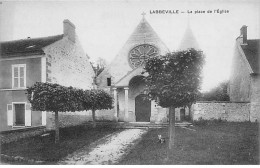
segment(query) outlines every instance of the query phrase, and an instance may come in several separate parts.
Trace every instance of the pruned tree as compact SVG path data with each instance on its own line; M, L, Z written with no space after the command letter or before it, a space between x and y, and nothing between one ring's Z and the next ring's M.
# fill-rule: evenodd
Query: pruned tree
M166 56L155 57L149 58L144 68L148 75L145 78L148 88L148 93L149 97L157 102L161 106L165 108L169 108L169 141L168 148L170 152L174 144L175 124L175 108L188 106L195 101L199 92L202 77L201 76L201 72L203 67L204 59L203 53L194 49L187 49L189 50L175 52L164 55Z
M62 86L58 84L44 83L40 82L36 82L35 84L27 89L27 97L29 101L32 105L32 110L39 111L50 111L55 113L55 143L59 142L59 125L58 112L71 112L88 110L92 110L93 122L93 126L96 127L95 116L95 111L103 109L112 109L113 99L109 94L102 90L85 90Z
M71 111L69 112L82 111L83 109L83 105L81 100L80 99L83 95L83 90L79 89L76 89L72 87L67 87L56 84L46 83L36 82L35 84L27 89L27 97L29 101L32 105L32 110L39 111L50 111L55 113L55 143L59 142L59 126L58 113L61 112L66 112Z
M113 99L111 95L103 90L97 90L91 89L93 90L88 90L84 91L83 106L85 109L86 110L91 110L92 112L93 126L95 129L96 125L96 116L95 114L96 110L110 109L114 107L112 106L113 102Z

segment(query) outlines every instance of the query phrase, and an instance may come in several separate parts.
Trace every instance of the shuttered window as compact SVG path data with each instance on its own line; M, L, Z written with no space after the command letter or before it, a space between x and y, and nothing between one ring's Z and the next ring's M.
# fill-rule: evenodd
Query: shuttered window
M12 88L25 88L26 86L26 65L24 64L14 64L16 65L12 65Z

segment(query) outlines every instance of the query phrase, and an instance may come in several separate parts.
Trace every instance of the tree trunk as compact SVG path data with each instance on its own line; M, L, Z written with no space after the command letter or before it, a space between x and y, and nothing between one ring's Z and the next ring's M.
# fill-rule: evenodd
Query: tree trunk
M95 111L96 110L92 109L92 113L93 123L93 128L96 128L96 122L95 115Z
M55 143L58 143L59 141L59 124L58 113L56 110L55 115Z
M169 157L173 148L174 144L175 130L175 107L171 106L169 109L169 125L168 132L169 130L168 134L169 138L168 148L167 159L169 159Z
M188 105L189 111L189 115L188 113L189 119L190 122L191 120L191 108L192 104L190 104Z

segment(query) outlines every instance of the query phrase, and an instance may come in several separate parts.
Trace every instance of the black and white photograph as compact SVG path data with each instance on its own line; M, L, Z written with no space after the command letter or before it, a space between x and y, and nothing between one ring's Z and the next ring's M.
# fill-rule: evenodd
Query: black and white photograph
M76 0L38 0L34 1L24 0L11 1L0 0L0 166L21 165L171 165L260 165L260 126L260 0Z

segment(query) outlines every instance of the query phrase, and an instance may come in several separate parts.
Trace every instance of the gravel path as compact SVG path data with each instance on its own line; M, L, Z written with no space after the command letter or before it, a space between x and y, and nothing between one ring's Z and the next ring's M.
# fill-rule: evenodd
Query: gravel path
M90 164L96 164L100 165L105 164L114 164L118 162L122 157L125 153L126 154L141 137L141 136L147 132L147 130L141 129L129 129L121 132L114 133L99 140L98 141L94 146L92 143L92 150L89 150L89 147L85 147L85 148L75 152L71 155L59 162L58 164L77 164L81 165Z

